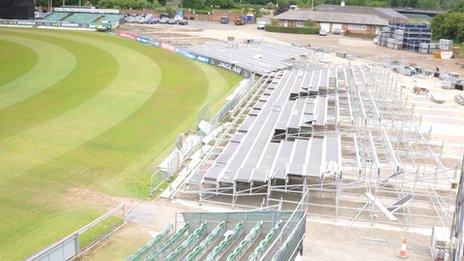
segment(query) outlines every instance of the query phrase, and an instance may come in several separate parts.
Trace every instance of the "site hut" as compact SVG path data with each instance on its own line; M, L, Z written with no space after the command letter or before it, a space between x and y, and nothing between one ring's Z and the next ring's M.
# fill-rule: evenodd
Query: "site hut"
M328 32L332 32L337 29L344 33L360 34L362 35L373 36L377 34L382 26L386 26L390 23L406 23L410 19L392 9L386 8L357 7L353 6L322 5L311 10L305 9L290 10L274 17L280 26L289 27L303 27L306 21L312 21L319 25L321 29Z

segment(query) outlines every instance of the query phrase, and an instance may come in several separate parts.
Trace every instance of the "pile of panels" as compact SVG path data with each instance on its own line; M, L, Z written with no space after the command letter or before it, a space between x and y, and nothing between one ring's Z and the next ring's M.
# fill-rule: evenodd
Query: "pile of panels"
M383 27L379 35L379 44L386 47L397 50L401 50L403 46L404 38L404 30L400 29L395 29L392 27L390 27L386 26L388 27Z
M378 44L387 47L394 49L403 49L411 51L431 53L437 47L434 45L430 45L431 41L431 29L427 25L423 24L395 24L389 26L383 27L379 35L379 39Z
M317 131L326 128L328 120L328 105L338 103L338 94L326 92L329 85L329 75L333 75L332 69L313 69L304 68L285 71L275 77L265 90L214 162L205 173L200 171L193 175L190 181L197 184L202 183L226 183L231 184L235 182L252 183L263 183L273 180L287 181L294 178L299 179L313 177L319 178L330 169L337 169L341 164L341 149L340 134L335 131L318 135Z
M225 42L218 41L189 46L187 49L191 52L203 56L208 57L225 62L260 75L279 70L288 68L294 65L294 61L309 56L313 51L309 50L311 49L290 45L285 45L260 41L259 42L253 41L238 44L233 42Z
M439 42L439 50L442 51L451 51L453 46L453 42L452 40L444 39L440 39Z

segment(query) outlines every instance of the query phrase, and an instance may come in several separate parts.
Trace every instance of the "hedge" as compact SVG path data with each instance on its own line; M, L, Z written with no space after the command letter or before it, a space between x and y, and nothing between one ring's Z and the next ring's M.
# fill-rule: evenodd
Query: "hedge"
M266 31L273 32L287 33L300 34L318 34L320 29L320 28L315 27L311 28L305 27L284 27L280 26L266 25L265 28Z

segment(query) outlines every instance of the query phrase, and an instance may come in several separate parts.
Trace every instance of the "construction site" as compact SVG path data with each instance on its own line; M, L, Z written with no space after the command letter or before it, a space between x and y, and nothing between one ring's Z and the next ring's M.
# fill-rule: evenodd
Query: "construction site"
M350 227L366 224L376 227L383 225L406 231L436 231L440 228L451 226L455 209L456 190L461 172L459 160L443 161L444 144L431 143L432 130L424 131L422 116L415 113L415 105L409 98L413 86L408 87L404 76L393 71L391 64L383 60L353 59L340 58L333 53L288 46L287 57L269 55L280 47L276 44L254 42L240 45L215 43L217 52L229 62L255 73L256 78L234 95L225 113L220 114L220 118L199 125L199 132L194 136L198 142L191 149L179 148L179 157L170 157L160 169L169 176L175 174L178 178L160 195L171 200L179 199L196 202L200 205L221 205L231 210L244 209L267 211L294 211L299 214L303 205L308 218L323 218ZM290 232L284 239L292 243L293 254L300 248L301 236L296 240ZM282 259L268 252L260 257L264 260L292 260L296 255L287 255ZM257 66L257 52L266 54L268 67ZM298 222L286 221L284 229L297 231ZM190 49L201 54L211 47L211 43ZM416 76L421 83L434 80L424 74Z
M180 133L175 148L159 165L154 175L165 177L166 183L152 185L151 195L160 195L154 202L144 202L135 206L127 216L127 220L135 225L119 232L98 250L86 256L89 260L107 258L128 239L136 236L128 260L305 260L351 260L363 256L368 260L395 260L408 257L412 260L428 260L445 257L449 260L461 260L463 251L462 234L462 220L457 213L462 212L462 135L464 107L454 104L452 98L458 91L441 89L449 74L437 77L427 63L412 74L403 73L408 66L403 60L386 55L360 57L352 53L258 39L217 41L198 36L199 41L189 45L177 35L168 43L175 47L177 38L181 39L179 54L227 69L246 77L227 98L225 104L217 114L209 115L203 110L199 112L197 132ZM435 102L427 92L440 91L446 100L445 104ZM336 244L337 250L327 252L327 244ZM148 42L161 39L152 36L142 40ZM148 238L147 231L159 231Z

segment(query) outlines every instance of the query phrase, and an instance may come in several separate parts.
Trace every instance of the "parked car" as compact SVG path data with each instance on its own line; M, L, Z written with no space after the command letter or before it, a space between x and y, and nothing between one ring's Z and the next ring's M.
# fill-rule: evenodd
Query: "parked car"
M377 37L376 36L373 40L374 43L377 44L378 44L379 38Z
M257 29L261 29L261 30L265 29L266 23L267 22L261 21L257 23Z
M156 17L150 17L147 21L148 24L157 24L159 21L160 20Z
M166 24L169 20L169 18L165 17L164 17L160 19L159 22L161 24Z
M145 20L146 19L142 16L137 16L134 18L134 22L139 24L143 24Z
M340 28L336 28L333 30L333 34L338 35L342 34L341 33L341 29Z
M174 19L168 19L167 24L173 25L178 23L177 22L175 19Z
M181 19L183 20L179 20L178 23L180 25L188 25L188 20L186 19Z
M220 23L223 24L228 24L229 22L229 17L227 16L222 16L220 19Z
M174 20L179 21L183 19L183 17L178 15L177 14L174 18Z
M321 36L327 36L327 31L323 30L325 29L320 29L319 34Z
M169 14L167 13L161 13L160 15L160 19L164 18L166 18L164 17L169 18Z

